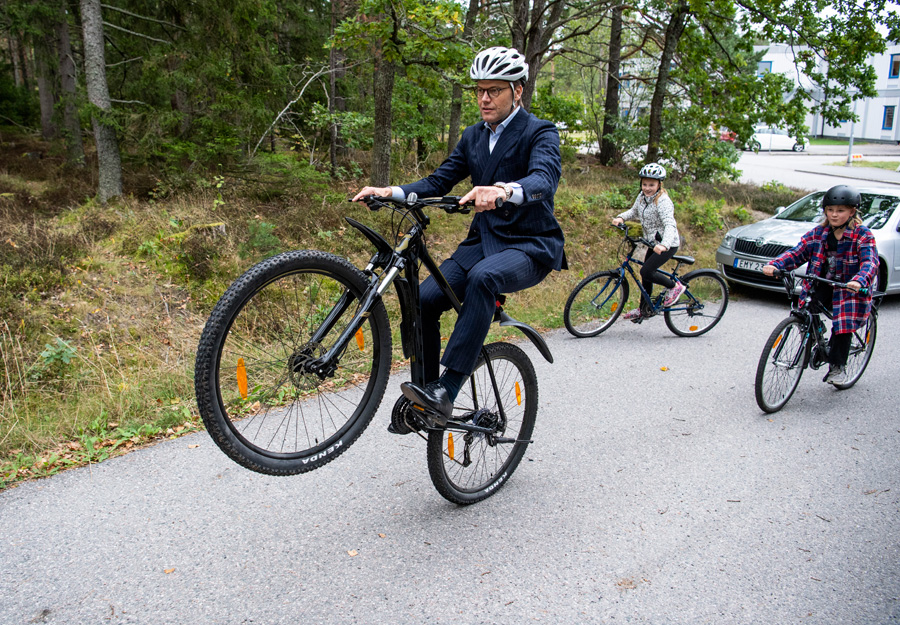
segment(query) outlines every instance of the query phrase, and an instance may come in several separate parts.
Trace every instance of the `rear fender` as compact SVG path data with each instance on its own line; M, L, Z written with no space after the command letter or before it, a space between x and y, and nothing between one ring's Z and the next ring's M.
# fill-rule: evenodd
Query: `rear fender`
M511 317L505 312L501 310L499 313L499 322L501 326L509 327L510 326L519 329L535 346L541 354L548 362L553 363L554 361L548 346L541 335L530 326Z

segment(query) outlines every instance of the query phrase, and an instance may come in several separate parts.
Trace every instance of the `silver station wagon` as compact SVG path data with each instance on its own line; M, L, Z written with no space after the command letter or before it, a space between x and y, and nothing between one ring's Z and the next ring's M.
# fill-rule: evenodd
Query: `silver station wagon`
M786 208L780 208L773 217L729 230L716 252L716 260L720 271L729 282L775 291L783 291L781 280L763 275L762 269L769 261L795 246L803 235L820 222L823 216L822 201L825 190L809 194ZM864 224L872 230L877 243L879 258L879 290L885 290L889 293L900 293L900 190L881 188L858 188L862 199L860 211ZM801 274L805 272L806 264L797 270Z

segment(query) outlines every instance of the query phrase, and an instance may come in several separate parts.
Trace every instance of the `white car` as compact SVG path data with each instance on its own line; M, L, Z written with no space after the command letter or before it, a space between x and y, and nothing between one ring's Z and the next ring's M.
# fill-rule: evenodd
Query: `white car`
M780 279L766 277L762 272L762 267L781 254L795 246L804 234L821 222L823 215L821 204L824 190L807 195L788 207L779 209L775 216L758 222L729 230L717 250L716 257L718 268L728 281L773 291L783 291ZM874 188L858 188L862 199L860 211L864 224L871 229L875 238L879 257L879 290L900 294L900 201L900 189ZM797 269L800 274L805 272L806 264Z
M791 150L798 152L806 150L809 142L805 137L798 139L791 137L786 130L770 127L757 127L753 135L746 145L746 149L751 150L755 152L771 150Z

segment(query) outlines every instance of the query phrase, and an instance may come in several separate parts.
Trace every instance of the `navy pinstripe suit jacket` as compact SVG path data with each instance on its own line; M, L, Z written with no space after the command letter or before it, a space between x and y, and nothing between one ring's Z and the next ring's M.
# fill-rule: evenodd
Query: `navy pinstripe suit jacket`
M455 149L433 174L419 181L401 187L407 195L415 191L421 198L447 195L455 185L470 176L474 186L488 186L498 181L520 183L526 200L520 205L508 202L498 209L477 213L474 217L467 236L451 257L467 271L480 260L507 249L519 249L544 266L557 270L565 268L563 233L554 215L554 197L561 173L561 162L558 131L552 123L538 118L522 109L515 116L499 137L493 151L489 151L489 131L482 121L465 129Z

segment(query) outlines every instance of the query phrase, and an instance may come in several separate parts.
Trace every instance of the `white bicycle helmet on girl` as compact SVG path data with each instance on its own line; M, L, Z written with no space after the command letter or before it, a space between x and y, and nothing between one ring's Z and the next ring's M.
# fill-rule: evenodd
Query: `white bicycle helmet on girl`
M648 163L639 172L639 178L644 178L655 179L661 181L665 180L666 176L666 169L657 163Z
M523 55L513 48L499 47L491 47L477 54L470 68L470 78L476 81L485 80L501 80L513 83L519 80L528 78L528 66Z

